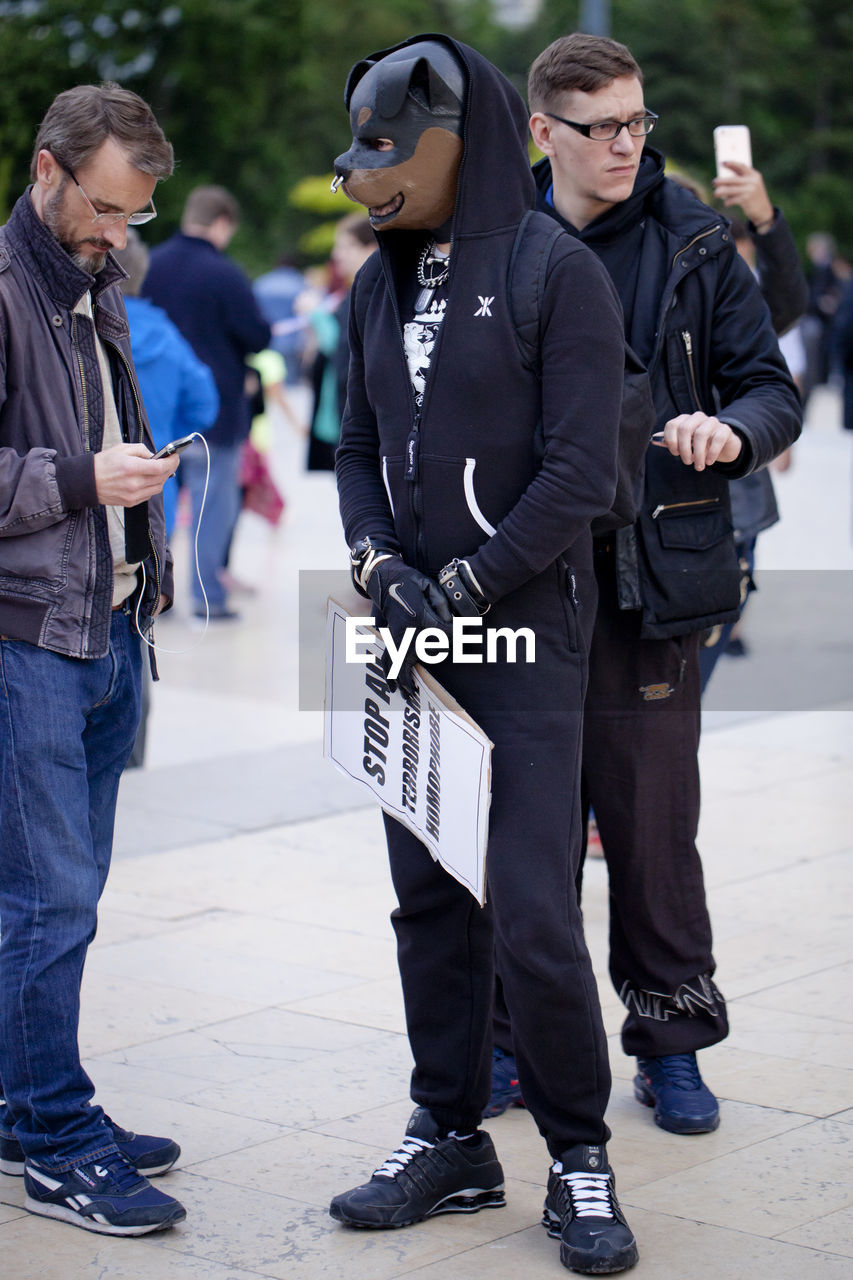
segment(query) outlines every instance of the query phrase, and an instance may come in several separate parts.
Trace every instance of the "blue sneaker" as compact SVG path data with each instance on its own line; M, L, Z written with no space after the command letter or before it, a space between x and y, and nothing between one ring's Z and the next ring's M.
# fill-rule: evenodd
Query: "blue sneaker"
M692 1134L710 1132L716 1129L719 1123L719 1108L717 1100L701 1079L695 1052L637 1059L638 1072L634 1080L634 1093L638 1101L655 1109L654 1118L659 1127L676 1134Z
M511 1106L521 1107L525 1106L519 1084L516 1062L513 1056L496 1046L493 1050L492 1081L492 1090L490 1099L482 1114L484 1118L493 1118L502 1114Z
M124 1157L134 1166L139 1173L148 1178L165 1174L179 1159L181 1152L179 1145L170 1139L146 1135L139 1135L123 1129L105 1114L105 1121L112 1130L116 1144ZM0 1171L10 1176L24 1176L25 1156L22 1147L11 1135L7 1136L0 1132Z
M153 1188L119 1152L64 1173L56 1173L29 1159L25 1163L24 1182L26 1191L25 1208L33 1214L59 1219L90 1231L109 1235L135 1236L170 1228L186 1218L186 1211L178 1201Z

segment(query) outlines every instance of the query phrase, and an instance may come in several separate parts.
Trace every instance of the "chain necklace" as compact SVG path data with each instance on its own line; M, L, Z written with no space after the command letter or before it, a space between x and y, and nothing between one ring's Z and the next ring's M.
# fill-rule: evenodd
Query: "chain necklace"
M417 279L422 288L436 289L445 282L448 276L450 255L437 256L435 240L425 245L418 262L417 269ZM439 269L427 277L426 269L429 264Z
M416 313L422 312L430 305L437 289L448 280L450 255L436 255L436 243L433 239L424 246L417 265L417 280L421 288L416 300L415 307ZM427 267L433 268L427 275Z

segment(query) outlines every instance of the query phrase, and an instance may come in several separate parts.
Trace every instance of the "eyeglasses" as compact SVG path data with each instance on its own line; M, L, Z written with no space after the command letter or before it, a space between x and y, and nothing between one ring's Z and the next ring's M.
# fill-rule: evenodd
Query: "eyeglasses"
M648 135L654 128L659 116L652 112L647 112L642 116L626 121L606 121L589 124L576 123L546 110L545 115L574 129L588 138L598 141L614 140L624 127L630 135L636 137Z
M92 221L100 226L112 226L124 221L129 225L134 226L142 225L156 218L157 212L152 198L149 202L151 208L128 214L113 212L107 212L99 213L94 207L71 169L58 160L58 164L71 178L91 211L93 216Z

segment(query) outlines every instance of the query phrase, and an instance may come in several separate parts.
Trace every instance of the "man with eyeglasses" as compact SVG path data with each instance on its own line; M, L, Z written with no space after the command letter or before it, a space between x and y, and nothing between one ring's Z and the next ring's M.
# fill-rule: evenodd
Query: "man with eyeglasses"
M0 887L0 1172L24 1177L27 1210L108 1235L136 1235L170 1227L186 1216L180 1203L149 1185L148 1176L167 1172L181 1153L175 1142L122 1129L93 1102L93 1085L81 1064L77 1042L84 959L97 925L97 904L108 873L119 777L134 744L140 709L141 636L150 637L155 616L172 601L172 567L165 541L161 491L177 460L156 460L132 361L128 326L118 282L125 274L109 254L126 243L126 226L154 218L153 188L173 171L173 152L148 106L134 93L109 84L73 88L55 98L38 131L31 166L32 182L0 232Z
M623 1050L638 1059L634 1096L654 1109L657 1125L678 1134L709 1132L719 1124L718 1102L701 1078L695 1052L723 1040L728 1030L724 999L714 982L711 930L696 839L699 811L698 749L700 725L699 633L737 616L741 584L730 515L728 481L762 468L797 438L802 412L757 284L739 257L725 219L664 176L664 156L644 144L658 118L645 105L642 71L627 48L612 39L576 33L553 42L534 62L528 79L532 135L544 158L535 168L539 207L597 253L609 271L622 301L627 339L650 372L659 427L647 454L644 492L636 524L594 541L594 559L599 596L584 714L582 787L595 813L610 876L610 975L628 1011L622 1030ZM498 1003L492 1101L497 1108L518 1100L509 1027Z

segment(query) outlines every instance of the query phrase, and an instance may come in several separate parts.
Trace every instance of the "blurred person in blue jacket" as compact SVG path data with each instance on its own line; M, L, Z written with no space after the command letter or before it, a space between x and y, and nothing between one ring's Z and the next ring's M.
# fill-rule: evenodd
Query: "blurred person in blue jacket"
M198 536L199 572L192 582L193 614L199 618L206 615L205 592L211 620L230 620L239 617L228 605L226 589L220 576L241 506L239 475L242 447L250 429L250 410L244 387L247 356L268 348L271 331L256 302L249 279L224 253L239 225L239 204L227 190L216 185L193 188L184 205L180 231L152 251L142 294L163 308L198 356L212 371L220 398L219 414L206 434L210 455L209 483L203 450L189 449L182 460L183 475L192 497L194 526L206 487L205 514Z
M219 408L219 397L211 370L197 358L192 349L163 310L139 295L148 267L149 251L133 227L128 227L126 248L113 254L129 276L119 285L125 297L134 363L147 412L156 449L160 449L172 440L197 432L203 432L215 421ZM163 492L167 536L171 535L176 518L178 488L177 478L173 477L166 482ZM192 448L203 453L199 444Z
M284 358L286 369L286 381L291 384L298 383L302 375L301 362L306 339L306 326L295 324L286 333L276 333L275 325L294 320L296 299L306 290L306 281L292 256L283 254L274 268L256 279L253 285L254 294L263 315L274 328L270 346Z

